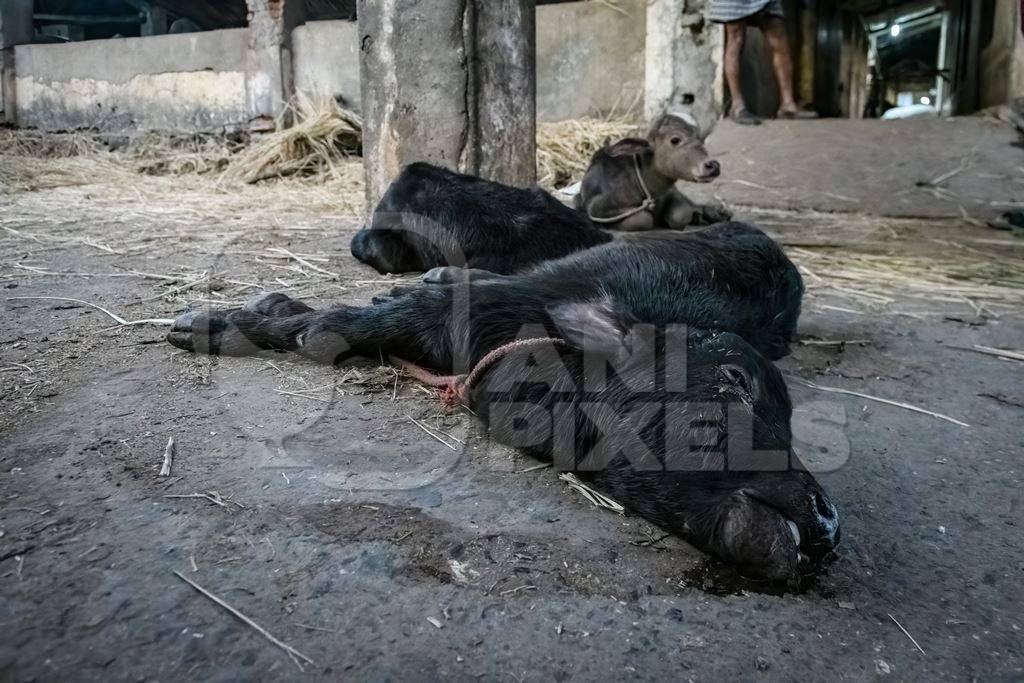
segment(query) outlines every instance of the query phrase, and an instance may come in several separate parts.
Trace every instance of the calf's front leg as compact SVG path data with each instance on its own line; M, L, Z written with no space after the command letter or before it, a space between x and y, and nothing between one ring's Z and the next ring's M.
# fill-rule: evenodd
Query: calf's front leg
M451 266L434 267L422 276L422 282L435 285L469 283L477 283L487 281L497 281L509 279L513 276L504 275L480 268L466 268Z
M211 355L250 356L264 350L290 351L324 363L335 363L354 355L396 355L434 368L445 369L452 365L451 340L447 334L450 298L444 288L418 287L407 295L379 305L364 307L345 306L325 311L318 311L280 294L265 295L241 309L212 312L190 312L178 317L167 337L169 344L189 351Z
M694 225L710 225L731 220L733 215L732 211L720 204L706 204L704 205L697 205L697 210L694 216Z

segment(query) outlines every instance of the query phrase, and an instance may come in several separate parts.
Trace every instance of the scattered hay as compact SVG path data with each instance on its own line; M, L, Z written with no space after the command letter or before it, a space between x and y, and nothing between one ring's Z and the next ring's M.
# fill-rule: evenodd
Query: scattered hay
M245 133L180 135L154 131L131 136L104 136L86 131L71 133L46 133L30 130L0 130L0 182L11 187L30 191L103 182L122 182L133 175L166 176L212 176L217 178L218 191L223 182L238 181L251 184L262 180L292 176L312 176L315 182L339 181L347 188L361 183L361 164L355 163L351 156L361 153L361 119L329 98L312 99L301 97L290 105L284 115L294 119L294 126L254 139ZM53 159L67 160L58 167L53 164Z
M576 475L571 472L564 472L559 475L559 479L566 482L568 487L578 492L595 506L604 508L620 514L625 514L625 509L621 504L590 487L579 479Z
M138 176L125 165L116 163L106 155L87 155L62 158L59 163L50 158L0 154L0 192L4 186L14 189L31 192L56 188L82 186L100 183L118 184L129 183Z
M538 184L549 189L562 188L582 178L594 153L603 146L608 139L615 140L637 134L639 129L630 116L624 116L615 118L601 119L587 118L537 124L537 166Z
M1015 308L1024 307L1024 262L1018 259L995 259L991 256L973 256L968 252L956 252L950 257L914 256L863 253L825 249L791 248L787 251L800 268L809 289L823 288L849 295L871 305L888 305L902 298L914 298L936 302L967 303L980 315L996 306Z
M219 173L225 170L235 156L245 149L250 139L247 135L213 135L207 134L185 135L172 135L155 132L148 132L131 138L128 143L120 152L129 159L138 162L136 170L147 175L181 175L194 174L199 175Z
M994 240L964 225L964 221L953 219L924 222L918 219L895 218L854 213L827 213L814 211L744 207L743 218L764 229L782 244L789 256L800 269L811 297L817 294L835 294L857 301L859 306L879 312L913 300L943 304L956 303L968 306L978 315L1024 309L1024 260L1017 251L1024 250L1024 241Z
M106 145L96 135L84 132L62 133L46 133L34 130L0 129L0 154L17 157L48 158L67 158L93 155L107 151Z
M333 98L316 98L300 97L290 105L286 114L294 117L294 125L285 129L279 121L278 131L256 140L251 146L232 160L225 173L225 179L234 179L249 183L267 179L296 175L338 178L339 163L361 153L362 121L358 115L341 107Z
M111 138L87 132L65 133L44 133L27 130L0 130L0 182L20 189L33 190L110 181L122 182L133 174L153 176L206 176L216 178L219 190L226 183L240 182L248 184L283 177L306 177L317 183L336 182L354 195L362 190L362 167L357 155L361 154L362 123L358 115L341 107L333 98L300 98L290 105L287 114L294 118L295 125L264 136L196 134L187 136L151 131L127 138ZM553 190L581 179L594 153L609 139L614 140L640 132L629 114L600 119L588 118L538 124L537 141L538 184ZM58 170L45 160L68 159ZM50 177L44 181L39 178L44 173Z

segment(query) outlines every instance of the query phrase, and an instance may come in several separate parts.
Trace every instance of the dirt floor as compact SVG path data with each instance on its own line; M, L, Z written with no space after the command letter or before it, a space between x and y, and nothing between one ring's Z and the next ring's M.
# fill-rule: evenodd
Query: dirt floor
M159 324L121 325L87 304L36 297L70 297L102 306L129 320L171 318L189 305L229 306L270 288L319 304L364 302L394 282L353 261L346 247L359 222L358 186L292 181L217 190L206 176L150 177L124 166L80 158L0 159L0 597L0 680L622 680L1020 680L1024 673L1024 554L1021 549L1024 364L976 348L1024 348L1024 239L977 225L1000 204L1023 199L1024 158L1007 127L969 120L898 124L911 134L894 136L885 123L823 122L764 125L754 133L724 124L712 140L731 181L704 188L739 206L738 213L778 236L802 268L809 287L796 350L781 362L794 397L797 444L841 509L844 528L839 560L805 593L780 595L745 582L685 544L634 518L596 508L531 459L489 442L470 416L445 414L430 393L374 360L331 369L285 355L240 359L197 358L166 345ZM284 651L182 580L177 571L307 657L292 661ZM863 149L881 139L890 147L890 183L880 185ZM913 156L948 143L976 152L969 162ZM807 382L901 402L934 414L808 386ZM176 442L170 476L158 475L169 437ZM907 209L905 198L945 208L932 214ZM784 140L805 135L818 146L795 150ZM839 199L821 200L824 177Z

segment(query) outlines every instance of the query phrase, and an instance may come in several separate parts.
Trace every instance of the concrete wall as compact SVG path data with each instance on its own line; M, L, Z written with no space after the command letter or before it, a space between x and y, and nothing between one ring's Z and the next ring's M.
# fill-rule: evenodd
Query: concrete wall
M247 123L245 58L246 29L229 29L198 33L92 41L53 45L23 45L15 48L16 123L20 126L52 130L92 127L106 131L153 129L184 131L211 131L240 128Z
M642 112L645 78L646 0L619 0L619 11L599 2L577 2L537 7L537 111L539 120L555 121L586 116L602 116L613 110L621 112L633 105L638 115Z
M22 45L14 48L16 78L8 79L14 93L15 124L52 130L92 127L108 132L153 129L189 132L247 128L257 115L253 102L263 75L248 62L248 29L229 29L196 33L44 45ZM621 112L632 106L638 118L693 98L703 113L714 112L720 99L720 29L703 23L701 0L618 0L617 9L600 2L577 2L537 6L537 119L559 120ZM360 109L358 35L354 21L311 21L293 30L291 45L296 90L340 97L350 108ZM652 52L645 36L652 26L661 33L662 52ZM651 100L651 83L657 96Z
M705 20L706 1L702 0L646 0L646 25L644 118L650 120L666 109L683 110L691 114L705 131L709 130L721 115L724 94L722 63L724 32L720 25Z
M645 61L645 0L620 0L618 11L604 4L593 2L575 2L537 7L537 112L539 120L554 121L587 116L602 116L614 111L621 112L632 106L639 116L643 105ZM310 94L340 97L349 106L358 109L360 101L358 70L358 38L355 23L346 21L314 21L298 27L293 34L293 42L296 89Z
M340 98L348 108L360 110L360 96L358 36L355 22L337 20L309 22L295 29L292 36L296 90L312 95L324 95Z

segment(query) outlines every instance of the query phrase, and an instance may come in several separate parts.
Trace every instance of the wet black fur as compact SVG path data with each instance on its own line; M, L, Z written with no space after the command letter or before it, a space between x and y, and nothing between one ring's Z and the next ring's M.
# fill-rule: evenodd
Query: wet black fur
M462 174L421 162L407 166L389 188L375 210L369 225L354 236L351 245L352 256L382 273L397 273L428 270L438 266L463 266L507 274L523 270L538 263L611 241L611 237L590 222L585 215L565 205L540 188L522 189Z
M494 418L509 402L530 404L543 412L557 402L596 403L600 416L576 420L572 438L583 453L605 434L622 441L622 451L603 469L579 473L624 505L754 576L791 581L799 570L797 550L816 560L832 549L839 535L826 536L814 509L835 512L813 477L802 471L790 448L790 401L780 373L766 358L785 355L799 315L803 286L799 274L777 245L758 229L738 222L671 237L620 240L547 263L530 272L506 277L478 273L467 285L424 284L403 290L373 306L314 311L279 294L265 297L244 311L182 317L168 338L174 346L209 353L244 354L259 349L285 349L329 362L353 355L394 355L446 373L469 370L490 350L517 338L530 325L529 336L548 335L568 341L525 363L526 350L513 353L488 372L470 395L470 407L490 426L496 439L525 448L537 458L551 459L554 447L541 426L540 437L524 444L528 431ZM713 458L690 472L637 470L627 415L639 401L659 406L642 436L660 466L681 455L669 451L667 436L687 428L685 421L667 418L668 404L678 401L716 404L737 409L751 422L746 437L753 449L781 452L783 472L719 471ZM638 394L622 381L631 373L632 352L647 343L657 358L671 342L687 348L685 387L668 390L664 377ZM604 390L589 393L582 385L585 352L614 358L631 349ZM648 342L628 336L627 330L637 323L652 325L656 333ZM725 418L705 415L720 443L728 437ZM799 526L802 542L798 549L792 540L784 519ZM600 333L589 341L584 329L593 322Z

